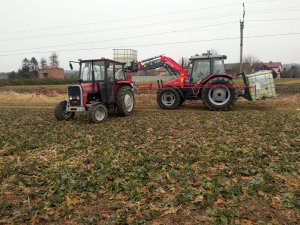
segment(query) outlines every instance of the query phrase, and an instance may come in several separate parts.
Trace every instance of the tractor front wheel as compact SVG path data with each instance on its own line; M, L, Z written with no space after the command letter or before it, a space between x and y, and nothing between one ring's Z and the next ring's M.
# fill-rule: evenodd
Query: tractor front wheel
M118 91L117 96L117 109L120 115L122 116L126 116L131 115L134 111L135 104L134 99L134 94L132 88L131 88L128 86L124 86Z
M174 109L178 108L179 105L180 107L181 99L181 98L178 92L179 91L173 90L162 90L157 93L157 102L160 107L160 108L165 109Z
M97 105L92 105L88 110L87 115L90 122L95 123L101 123L105 121L106 121L108 114L107 109L104 105L100 104L95 104Z
M55 118L59 121L68 120L66 121L73 119L75 114L74 112L66 112L67 102L68 101L63 101L58 104L57 105L54 110L54 114Z
M232 87L233 83L231 79L221 77L217 77L212 79L207 83L208 86L212 86L216 85L218 87L210 87L204 88L203 92L202 93L202 98L205 106L207 106L210 110L223 111L227 111L231 109L233 107L237 100L237 93L236 88Z

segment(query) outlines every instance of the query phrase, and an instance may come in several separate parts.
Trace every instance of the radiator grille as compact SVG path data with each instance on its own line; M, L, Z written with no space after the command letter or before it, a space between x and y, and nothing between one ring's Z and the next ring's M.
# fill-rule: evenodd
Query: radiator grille
M68 86L68 94L69 98L70 106L81 106L81 90L79 86ZM79 97L79 99L76 98Z

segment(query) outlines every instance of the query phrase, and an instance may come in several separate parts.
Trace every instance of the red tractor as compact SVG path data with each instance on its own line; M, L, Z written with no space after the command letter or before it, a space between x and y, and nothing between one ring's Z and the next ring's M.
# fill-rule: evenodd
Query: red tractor
M158 82L157 102L160 107L164 109L176 109L186 100L193 100L202 99L205 106L206 106L211 110L230 110L236 102L238 96L237 87L235 86L233 80L235 75L225 74L224 61L227 57L224 55L208 55L200 56L196 55L191 57L189 66L190 70L184 68L179 64L170 58L165 56L159 56L151 58L138 62L133 62L130 69L133 72L144 70L155 69L160 67L164 67L176 79L163 83ZM243 73L245 88L242 96L251 101L251 98L246 80Z
M125 64L108 59L102 58L101 59L89 60L79 60L79 62L75 62L71 61L70 64L71 69L73 69L72 63L79 63L80 68L79 71L80 77L78 85L68 85L68 100L60 102L56 107L54 111L54 115L57 120L71 120L74 116L76 112L87 112L87 116L90 121L95 123L104 122L107 118L108 110L112 109L116 109L122 117L132 114L134 110L134 97L133 84L131 79L126 79L125 69L124 71Z

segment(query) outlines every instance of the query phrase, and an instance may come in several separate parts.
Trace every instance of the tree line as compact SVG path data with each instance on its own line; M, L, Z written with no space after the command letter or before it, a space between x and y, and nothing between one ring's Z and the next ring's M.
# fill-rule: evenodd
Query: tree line
M54 52L48 57L49 61L47 62L46 58L42 57L39 63L35 57L33 57L29 60L28 58L24 58L21 63L21 67L19 68L17 72L13 71L9 73L8 74L8 78L12 79L17 78L31 78L38 77L38 70L41 69L55 68L59 68L59 65L58 54Z

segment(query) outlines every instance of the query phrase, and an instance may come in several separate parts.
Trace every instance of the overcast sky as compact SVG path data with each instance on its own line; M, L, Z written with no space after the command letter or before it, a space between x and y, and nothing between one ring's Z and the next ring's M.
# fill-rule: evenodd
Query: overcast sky
M188 58L196 53L200 54L211 48L216 49L219 53L228 55L227 62L239 62L239 21L242 16L242 2L245 2L246 9L244 51L245 55L255 55L262 61L279 61L283 63L300 63L300 2L296 0L226 0L197 1L193 0L153 0L149 1L135 0L43 0L2 0L0 11L0 72L17 71L23 58L35 57L39 60L43 57L48 58L52 50L58 53L61 67L68 69L68 61L72 60L107 57L112 58L113 48L132 48L138 50L138 59L142 59L161 54L165 54L176 60L183 56Z

